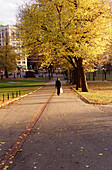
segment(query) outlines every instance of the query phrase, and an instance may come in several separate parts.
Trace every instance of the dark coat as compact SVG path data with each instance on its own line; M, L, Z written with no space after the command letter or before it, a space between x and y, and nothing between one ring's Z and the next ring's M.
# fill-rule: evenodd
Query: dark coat
M57 95L60 95L60 91L61 83L57 78L57 80L55 85L57 89Z
M58 79L56 82L56 87L59 88L61 87L61 83Z

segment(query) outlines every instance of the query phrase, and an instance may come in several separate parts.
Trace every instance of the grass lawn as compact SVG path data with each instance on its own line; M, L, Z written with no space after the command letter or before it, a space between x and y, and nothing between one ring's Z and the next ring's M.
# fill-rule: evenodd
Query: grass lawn
M93 81L95 82L91 81L93 82L88 82L88 84L89 92L81 92L81 89L78 90L79 93L91 101L97 103L105 104L112 103L112 82L110 81L103 81L99 82Z
M26 79L22 79L18 80L14 79L4 79L0 80L0 104L4 103L3 102L3 93L4 95L4 101L7 101L8 99L8 93L9 95L9 99L12 99L13 98L13 94L14 94L14 98L20 96L18 95L23 95L28 93L34 90L39 88L44 85L48 82L48 79L44 78L46 79L41 79L43 80L39 79L37 82L37 79L29 79L31 80Z

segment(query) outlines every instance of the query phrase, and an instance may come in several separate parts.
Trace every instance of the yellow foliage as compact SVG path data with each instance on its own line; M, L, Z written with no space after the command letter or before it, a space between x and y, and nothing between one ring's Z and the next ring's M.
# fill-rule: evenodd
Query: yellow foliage
M112 5L109 0L75 0L77 1L71 0L43 0L39 1L41 6L37 5L37 1L35 0L35 4L34 2L33 5L28 5L23 9L20 10L18 18L19 31L21 32L21 36L23 40L23 45L28 49L28 53L38 49L38 53L42 53L45 57L46 63L52 62L54 58L57 62L59 57L61 58L68 55L72 56L72 61L75 62L74 58L79 57L83 58L85 67L91 67L99 61L101 62L97 56L105 51L106 45L110 43L112 29L111 24L111 12L110 12Z

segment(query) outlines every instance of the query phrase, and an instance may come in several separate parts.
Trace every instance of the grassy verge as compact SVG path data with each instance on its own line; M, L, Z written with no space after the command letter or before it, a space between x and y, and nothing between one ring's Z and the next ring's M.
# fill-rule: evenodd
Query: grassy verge
M89 92L81 92L81 89L78 90L78 91L81 95L85 97L92 102L104 104L112 103L112 82L108 81L96 82L91 81L93 82L88 82L88 84ZM74 86L73 86L74 88L76 87Z
M0 104L4 103L3 102L3 93L4 95L4 102L8 101L8 94L9 96L9 100L11 100L14 96L14 98L19 96L22 95L26 94L30 92L38 89L44 85L48 82L48 79L45 79L45 82L44 79L36 81L36 79L28 80L29 79L24 80L20 79L21 80L11 79L3 79L5 80L0 80Z

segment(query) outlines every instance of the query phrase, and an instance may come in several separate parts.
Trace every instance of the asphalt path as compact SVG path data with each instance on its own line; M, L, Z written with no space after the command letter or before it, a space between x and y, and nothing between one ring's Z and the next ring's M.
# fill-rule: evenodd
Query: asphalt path
M8 169L11 170L31 170L35 169L40 170L83 170L87 169L94 170L112 170L112 105L100 106L96 106L84 103L81 99L78 98L72 90L68 87L63 80L63 93L59 96L57 96L56 91L39 119L31 131L22 147L22 150L16 156L13 162ZM51 81L47 86L40 90L10 105L0 109L0 159L2 160L5 154L11 147L16 141L19 135L23 132L25 128L31 121L39 111L46 102L49 97L53 92L54 88L55 81Z

